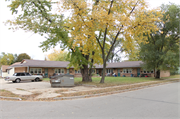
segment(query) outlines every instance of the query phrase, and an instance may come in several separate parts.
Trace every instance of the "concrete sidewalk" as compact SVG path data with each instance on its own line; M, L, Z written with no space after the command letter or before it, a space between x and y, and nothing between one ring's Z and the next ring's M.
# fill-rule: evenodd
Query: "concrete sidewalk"
M7 82L2 79L0 79L0 89L2 89L10 91L15 94L20 95L31 95L37 93L41 94L34 98L36 99L51 98L55 97L53 98L58 99L71 99L76 98L91 97L87 95L83 96L77 96L70 98L72 97L66 97L54 98L63 94L70 94L80 92L90 91L93 90L93 91L107 89L117 88L131 86L135 86L143 84L150 84L158 82L159 81L152 81L140 83L131 84L115 86L99 88L95 87L97 86L85 85L77 86L73 87L63 88L53 88L51 87L49 82L25 82L17 83ZM96 94L93 96L105 95L113 93L113 92L106 92L108 93ZM141 87L137 87L132 90L143 88ZM114 92L115 93L122 92L122 91L123 90ZM168 81L175 80L173 79L168 79ZM56 91L60 92L62 93L56 93ZM147 85L146 87L148 87Z

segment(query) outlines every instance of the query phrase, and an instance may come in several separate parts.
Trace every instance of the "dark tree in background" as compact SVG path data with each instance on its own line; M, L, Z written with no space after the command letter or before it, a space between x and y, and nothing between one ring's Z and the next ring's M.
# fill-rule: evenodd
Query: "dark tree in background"
M31 59L31 58L28 54L24 53L22 53L18 55L16 61L16 62L20 62L24 59Z
M150 35L147 35L148 39L147 41L148 43L147 44L143 43L140 46L140 56L141 60L145 63L144 66L144 67L146 70L150 70L154 69L155 71L155 76L156 78L160 78L160 70L172 70L177 69L177 68L179 65L179 49L180 31L180 6L171 3L167 5L162 4L161 9L164 13L163 15L162 22L158 22L157 24L160 29L160 30L155 33L151 33Z

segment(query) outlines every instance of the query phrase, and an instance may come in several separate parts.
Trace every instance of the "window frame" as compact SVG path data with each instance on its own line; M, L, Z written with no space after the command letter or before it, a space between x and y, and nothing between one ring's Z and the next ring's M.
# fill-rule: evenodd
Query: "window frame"
M64 74L64 69L62 68L56 68L54 71L54 73Z
M132 73L132 69L130 68L125 68L127 69L123 69L123 73Z
M42 68L30 68L30 72L31 74L42 74ZM39 70L41 70L41 72L39 73ZM37 73L34 72L37 71Z
M113 71L113 69L106 69L106 73L112 73Z
M143 69L143 73L149 73L147 74L154 73L154 70L149 70Z
M77 74L81 73L80 68L79 70L75 70L75 74Z

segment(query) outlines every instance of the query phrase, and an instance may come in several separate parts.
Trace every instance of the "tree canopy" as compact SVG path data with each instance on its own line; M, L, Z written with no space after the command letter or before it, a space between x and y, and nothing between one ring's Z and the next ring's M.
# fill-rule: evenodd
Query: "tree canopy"
M10 65L14 63L15 63L16 55L17 54L13 55L12 53L7 53L7 54L3 52L2 51L0 58L0 66L5 65Z
M22 53L18 55L16 61L16 62L20 62L24 59L31 59L31 57L26 53Z
M156 78L160 78L160 70L167 70L176 69L179 65L179 50L180 30L180 6L172 3L165 5L164 4L161 6L162 14L163 12L162 22L156 22L156 25L160 28L158 31L149 33L143 37L147 37L147 43L142 43L140 46L140 54L139 52L140 57L145 64L144 63L144 68L147 69L151 70L154 69L156 70Z
M159 21L160 13L155 10L146 10L147 6L144 0L128 0L124 1L120 0L102 0L104 1L94 0L88 3L88 0L61 0L59 4L59 11L61 15L64 12L71 11L71 17L67 19L67 22L65 23L67 30L71 36L69 39L69 42L74 41L72 45L73 47L80 46L79 49L81 49L83 54L87 54L91 52L93 48L97 49L97 48L101 49L97 52L100 52L103 60L103 75L100 83L104 83L105 71L106 67L106 63L113 48L115 43L118 39L123 38L122 43L122 47L130 50L134 50L134 43L136 42L140 43L144 40L143 33L150 33L150 31L154 31L158 29L154 23L154 22ZM135 41L134 39L138 37Z
M45 36L48 39L42 43L41 48L45 50L55 46L60 43L62 47L67 48L72 53L70 63L84 71L88 74L88 63L92 67L94 63L103 63L103 74L102 78L100 82L104 83L106 64L111 52L112 51L117 40L122 39L121 43L123 48L130 51L134 51L134 43L139 43L144 41L143 33L148 33L157 30L157 26L153 23L158 21L161 15L159 11L155 9L153 10L146 10L147 6L144 0L101 0L60 0L58 4L58 9L57 13L52 13L52 2L45 0L42 1L38 0L30 0L24 1L14 0L10 6L12 13L18 13L19 8L21 8L23 12L18 15L15 20L8 21L8 23L15 25L18 28L40 34ZM67 19L63 19L63 14L69 11L70 15ZM88 75L84 75L83 77L88 77Z
M53 61L69 61L68 56L68 52L66 51L62 51L60 48L59 50L53 49L52 53L48 54L47 56L48 60Z

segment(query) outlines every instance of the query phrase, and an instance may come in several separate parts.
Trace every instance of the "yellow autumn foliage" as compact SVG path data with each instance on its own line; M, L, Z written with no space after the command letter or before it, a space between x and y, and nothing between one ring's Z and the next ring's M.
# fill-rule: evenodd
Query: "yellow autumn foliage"
M69 42L74 41L72 45L75 48L77 45L79 47L83 54L89 54L94 50L98 52L103 52L99 45L97 39L99 38L100 45L103 45L103 41L105 37L106 46L108 46L108 40L109 36L111 36L116 40L120 38L125 38L122 40L123 48L133 51L135 43L139 44L145 40L143 36L144 33L148 34L149 33L158 30L157 26L155 24L156 21L160 21L161 14L160 10L156 9L148 10L147 4L145 0L99 0L99 3L95 0L62 0L59 2L59 6L58 10L59 14L63 14L65 12L70 12L72 16L70 16L65 24L66 28L69 32L71 37ZM106 29L107 29L107 33L105 34ZM100 36L100 31L102 33Z
M67 61L68 60L67 57L68 52L64 51L60 50L62 49L55 50L57 49L53 49L53 50L50 54L46 55L48 59L46 60L53 61Z

